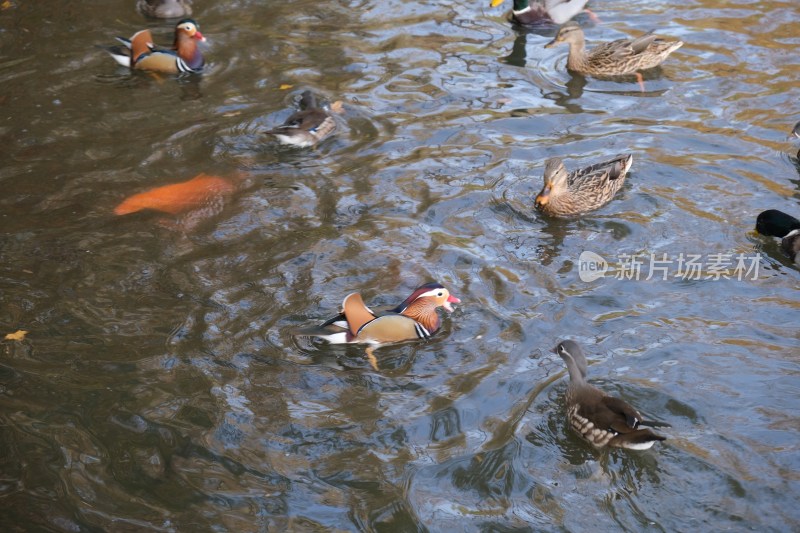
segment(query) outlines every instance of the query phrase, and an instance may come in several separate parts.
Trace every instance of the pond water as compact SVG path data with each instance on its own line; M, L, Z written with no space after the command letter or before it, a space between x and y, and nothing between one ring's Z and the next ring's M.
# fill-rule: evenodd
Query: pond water
M799 117L800 5L794 0L591 1L599 25L580 14L589 45L649 31L686 42L639 88L635 81L588 80L565 72L566 47L544 49L556 28L520 34L506 22L510 3L492 10L488 2L194 1L194 14L205 36L206 73L185 78L126 72L98 47L149 26L158 42L170 43L174 21L147 21L134 11L134 1L12 1L0 5L0 186L0 333L29 332L0 344L0 522L9 531L368 531L797 530L800 526L800 319L800 270L781 254L776 240L752 234L757 213L770 207L799 214L800 179L790 130ZM335 346L293 337L292 332L332 316L347 293L360 291L369 305L394 305L427 281L440 281L462 300L431 341L379 348L376 372L359 346ZM591 382L672 426L661 431L669 439L644 452L595 451L569 431L564 420L565 365L550 351L560 338L575 338L589 354ZM559 155L571 169L625 152L635 155L624 189L606 207L578 219L548 220L532 210L546 158ZM122 199L148 189L185 181L203 172L234 182L234 191L196 212L113 214ZM260 133L286 119L304 88L342 105L337 135L312 149L283 149ZM581 281L579 256L586 250L599 255L617 269L592 282ZM714 256L746 260L749 270L713 279L709 269ZM689 255L701 256L703 279L679 269ZM665 275L653 270L652 256L668 260ZM631 256L644 260L639 273L624 268Z

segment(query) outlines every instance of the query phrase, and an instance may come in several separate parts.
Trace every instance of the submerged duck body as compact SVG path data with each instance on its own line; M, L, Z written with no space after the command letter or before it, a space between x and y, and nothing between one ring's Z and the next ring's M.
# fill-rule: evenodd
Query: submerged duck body
M204 58L197 44L198 41L206 41L199 29L199 25L193 19L182 19L176 24L172 49L162 49L155 46L151 32L147 30L141 30L129 38L116 37L123 45L106 49L119 65L133 69L176 74L183 73L196 73L201 71L204 65Z
M548 159L545 164L543 189L535 198L535 207L548 216L562 217L576 215L597 209L609 202L621 187L632 164L633 158L631 154L625 154L569 173L559 158Z
M574 341L566 340L559 343L553 351L565 361L571 379L566 392L566 403L568 423L585 441L597 448L613 447L637 450L645 450L651 448L655 442L667 440L666 438L653 432L649 427L669 427L668 424L644 420L642 416L634 407L622 400L608 395L586 381L588 365L581 347Z
M756 231L763 235L777 237L781 239L781 248L785 254L789 256L795 264L800 265L800 220L779 210L772 209L764 211L758 215L756 225Z
M176 18L189 17L192 13L191 0L137 0L137 9L142 15L152 18Z
M299 102L299 111L294 113L281 125L263 133L274 136L280 143L302 148L315 145L333 134L336 129L336 121L328 111L318 106L316 98L310 91L304 91Z

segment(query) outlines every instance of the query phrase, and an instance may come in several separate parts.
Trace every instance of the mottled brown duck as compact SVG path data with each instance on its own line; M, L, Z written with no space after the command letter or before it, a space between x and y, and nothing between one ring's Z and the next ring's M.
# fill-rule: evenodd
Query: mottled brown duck
M546 49L561 43L569 43L567 66L569 70L588 76L607 78L630 75L635 75L642 90L644 90L643 79L640 71L658 66L673 52L683 45L682 41L666 41L658 38L650 32L633 39L622 39L598 45L587 52L585 48L585 37L582 29L577 23L568 22L559 31L555 38L545 45Z
M597 209L609 202L621 187L632 164L632 154L626 154L569 173L559 158L548 159L545 164L543 189L535 198L535 207L547 215L557 217L564 217L576 215Z
M609 395L588 383L586 379L588 365L582 349L575 341L566 340L559 343L554 350L565 362L571 379L566 394L566 404L568 423L582 438L596 448L614 447L638 450L650 449L655 442L667 440L654 432L647 427L670 427L668 424L644 420L640 412L623 400Z

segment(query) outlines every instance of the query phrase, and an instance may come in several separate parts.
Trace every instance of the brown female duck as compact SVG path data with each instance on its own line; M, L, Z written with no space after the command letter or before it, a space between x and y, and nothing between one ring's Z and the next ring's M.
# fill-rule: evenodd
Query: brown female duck
M615 447L639 450L649 449L655 442L667 439L645 427L669 427L668 424L644 420L641 414L625 401L608 395L586 381L587 369L587 362L581 347L574 341L566 340L559 343L553 351L565 361L570 377L570 382L566 395L566 403L568 423L581 437L596 448Z
M311 91L306 90L302 93L299 103L300 110L289 116L283 124L263 133L274 136L280 143L298 147L309 147L318 143L334 133L336 129L336 121L326 109L318 105L316 98Z
M643 83L640 71L658 66L673 52L683 45L682 41L666 41L659 39L650 32L634 39L622 39L598 45L586 53L585 48L585 39L583 31L577 23L567 22L559 31L555 38L544 46L548 48L564 42L569 44L569 52L567 62L567 69L584 75L602 78L630 75L635 75L643 91Z
M611 200L622 185L632 164L632 154L627 154L568 173L559 157L548 159L545 164L544 187L535 200L535 207L550 216L561 217L575 215L600 208Z

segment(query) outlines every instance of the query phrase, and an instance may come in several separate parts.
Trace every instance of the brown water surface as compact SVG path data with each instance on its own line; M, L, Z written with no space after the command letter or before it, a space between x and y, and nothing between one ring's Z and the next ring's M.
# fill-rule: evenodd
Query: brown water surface
M587 79L565 72L566 48L543 49L556 29L518 34L488 2L194 1L209 64L204 75L183 78L126 72L97 47L149 26L160 43L170 43L173 22L145 21L133 10L134 1L12 1L0 7L0 334L28 330L25 340L0 343L0 522L10 531L400 531L797 530L800 526L800 333L800 271L782 256L776 241L751 234L757 213L770 207L800 215L796 147L786 136L800 116L800 5L794 0L591 1L601 25L579 16L590 44L655 30L686 42L645 84ZM380 372L372 370L361 347L334 347L291 336L292 331L329 318L349 291L360 290L370 305L396 304L423 282L439 280L463 301L431 341L379 348ZM568 430L563 417L564 367L549 350L565 336L587 347L592 382L669 424L666 441L645 452L595 452ZM624 152L634 153L633 173L611 204L581 219L546 221L532 210L546 157L561 156L570 169ZM344 104L337 135L313 150L282 149L259 133L285 120L303 88ZM126 196L190 179L201 173L231 179L233 192L199 210L175 215L143 211L118 217L113 210ZM668 257L668 276L581 281L578 275L582 251L593 251L621 269L626 255ZM688 279L677 271L680 254L755 258L758 279Z

